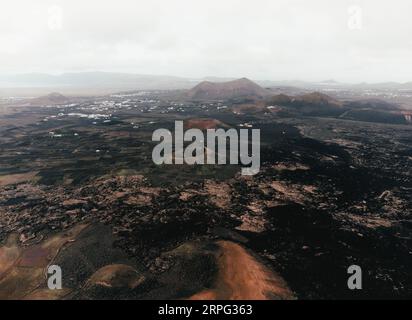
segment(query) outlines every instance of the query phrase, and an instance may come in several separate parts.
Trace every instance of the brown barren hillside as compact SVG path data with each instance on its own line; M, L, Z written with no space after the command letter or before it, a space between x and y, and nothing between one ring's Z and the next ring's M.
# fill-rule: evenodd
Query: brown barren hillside
M246 78L236 80L227 82L218 83L206 81L202 82L187 92L187 98L194 100L224 100L238 98L261 98L266 96L270 94L269 91L261 87L252 81Z
M342 107L343 103L334 98L325 94L317 92L310 93L298 96L289 96L284 94L280 94L271 98L269 103L276 105L282 105L287 106L292 105L297 107L300 106L321 106L334 108L338 107Z
M294 300L295 298L293 293L289 288L284 280L280 276L269 269L247 252L244 248L237 244L229 241L219 241L218 244L220 252L218 259L218 276L212 288L197 293L189 298L191 300L266 300L270 299L281 300Z
M229 126L219 120L210 118L195 118L197 119L192 119L186 120L184 124L185 128L186 129L190 129L194 128L204 130L209 129L224 128L228 128Z
M297 96L290 96L282 94L274 96L268 100L267 104L270 106L277 106L284 107L288 111L306 115L323 116L338 116L345 111L344 104L340 101L332 97L322 93L318 92L315 92Z
M65 104L69 102L69 98L59 93L55 92L48 94L48 95L32 99L28 101L27 102L31 105L35 106L46 105L56 105Z

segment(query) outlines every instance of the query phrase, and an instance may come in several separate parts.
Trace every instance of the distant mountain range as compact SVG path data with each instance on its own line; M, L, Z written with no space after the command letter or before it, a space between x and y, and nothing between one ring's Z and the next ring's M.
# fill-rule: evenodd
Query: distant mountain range
M240 102L235 108L239 108L248 113L255 112L260 112L265 113L268 109L264 107L265 105L279 111L279 116L312 116L331 117L352 120L382 123L401 124L406 124L411 123L398 104L378 99L363 99L347 101L337 99L323 93L317 92L307 93L294 96L283 94L273 95L273 91L263 88L247 78L237 79L237 80L222 82L216 82L204 81L185 93L184 98L191 100L204 100L208 101L219 100L229 100Z
M0 87L72 87L83 88L81 87L91 88L95 87L100 88L112 88L115 90L124 90L131 89L141 90L184 89L189 88L200 81L194 82L188 79L170 76L145 75L122 73L94 72L83 72L81 73L66 73L59 75L42 74L38 73L13 75L11 76L0 76Z
M259 113L266 114L270 110L281 117L311 116L330 117L352 120L383 123L402 124L407 124L411 123L411 113L400 106L399 104L378 99L339 100L326 94L319 92L306 93L295 95L279 94L275 95L276 90L272 90L267 88L263 88L256 83L246 78L242 78L235 80L220 82L203 81L190 89L178 92L179 99L193 101L225 101L233 103L233 108L246 113ZM59 93L52 93L45 96L27 100L25 104L33 106L67 104L72 100ZM95 77L90 75L91 78Z
M336 89L359 90L412 90L412 82L407 82L403 83L393 82L367 83L368 82L356 83L344 83L333 80L327 80L319 82L313 82L294 80L280 81L276 81L268 80L266 81L258 81L259 84L265 87L292 87L301 88L324 89Z
M213 83L236 81L236 78L207 77L203 78L189 78L161 75L147 75L127 73L97 72L79 72L75 73L65 73L58 75L54 75L42 73L33 73L13 75L0 75L0 88L9 87L88 87L113 88L117 90L125 90L129 89L144 90L162 90L189 89L203 81L215 82ZM332 79L319 82L291 81L280 81L264 80L254 81L263 88L279 87L318 88L336 88L359 89L375 89L412 90L412 82L402 83L393 82L379 83L362 83L354 84L340 83Z

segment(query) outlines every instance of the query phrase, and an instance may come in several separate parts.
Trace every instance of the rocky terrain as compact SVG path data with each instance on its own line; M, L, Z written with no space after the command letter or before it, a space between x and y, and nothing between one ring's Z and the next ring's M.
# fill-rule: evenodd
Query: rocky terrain
M396 124L411 124L410 117L410 112L402 109L400 105L396 103L390 103L383 100L375 99L365 99L345 101L341 101L323 93L317 92L313 92L295 96L289 96L284 94L280 94L268 99L266 105L272 108L277 108L277 111L289 117L302 115L307 116L325 116L357 121Z
M170 100L167 93L122 94L91 99L75 103L19 108L0 115L0 299L286 299L411 298L412 237L412 171L412 127L408 125L381 124L350 121L340 118L288 116L264 104L244 102L216 101L201 102ZM261 172L253 177L241 176L239 166L155 166L151 159L151 133L157 128L173 128L174 120L184 120L187 128L261 128ZM46 287L45 270L50 263L62 266L64 290L52 293ZM362 291L350 291L347 286L347 268L354 264L362 266L364 282ZM340 101L310 94L311 105L323 108L331 103L336 111L342 108Z

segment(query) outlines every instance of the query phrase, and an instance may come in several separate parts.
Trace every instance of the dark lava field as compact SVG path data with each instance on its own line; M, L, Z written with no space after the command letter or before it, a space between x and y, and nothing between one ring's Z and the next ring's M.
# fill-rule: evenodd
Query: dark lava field
M31 107L17 107L0 115L0 299L15 299L331 299L412 298L412 126L363 122L323 117L286 117L266 108L257 108L251 113L225 102L195 103L177 101L152 93L144 95L117 95L86 99L68 104ZM158 128L174 128L174 120L184 120L187 126L234 128L248 127L261 130L261 170L256 176L242 176L238 165L155 165L152 161L152 132ZM48 291L43 270L50 264L62 266L63 290ZM348 269L352 264L362 267L363 290L348 290Z

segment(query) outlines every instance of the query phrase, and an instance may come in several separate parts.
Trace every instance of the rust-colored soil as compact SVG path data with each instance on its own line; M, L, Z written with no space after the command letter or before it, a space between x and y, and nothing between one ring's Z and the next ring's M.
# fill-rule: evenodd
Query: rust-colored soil
M184 122L185 129L190 129L194 128L203 130L210 129L215 129L221 127L228 127L227 125L220 121L216 119L200 118L196 119L191 119Z
M75 227L68 231L53 236L42 243L27 247L21 247L17 239L16 235L11 235L5 245L0 248L0 300L9 299L35 299L47 296L48 299L56 298L63 293L58 290L48 293L44 288L46 284L45 277L47 267L65 245L75 240L78 235L87 227L87 223Z
M270 270L250 254L242 247L235 243L227 241L219 241L220 253L218 260L219 273L213 289L205 290L190 297L191 300L256 300L279 299L294 299L294 295L280 276Z
M38 172L29 172L27 173L17 174L13 174L0 176L0 186L4 186L8 185L21 183L24 182L34 180Z

